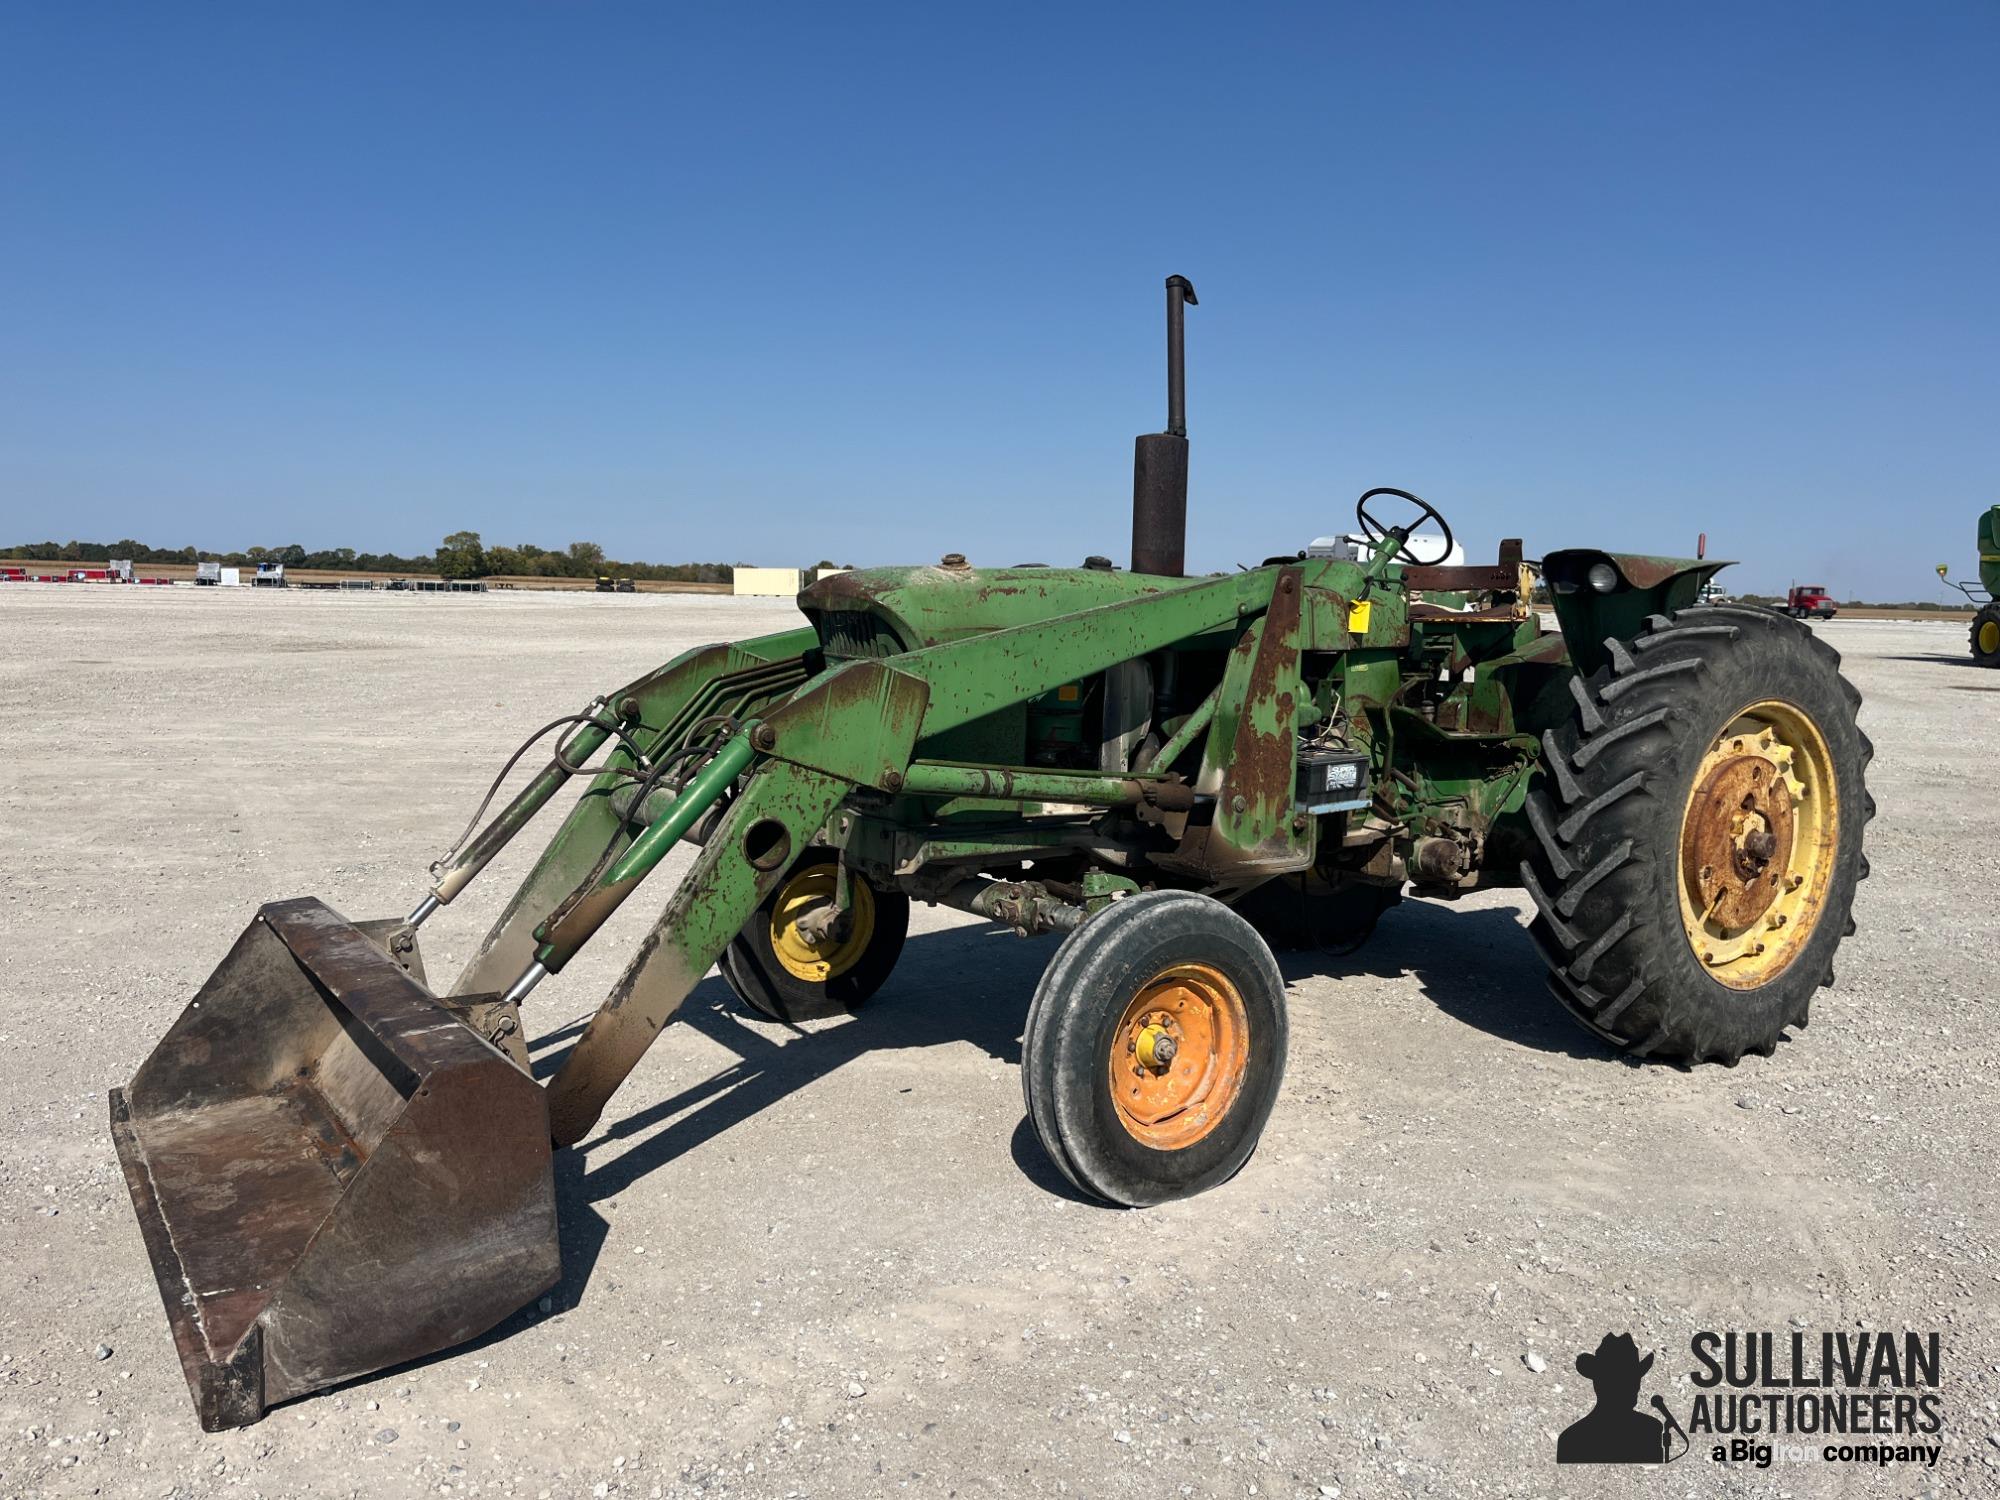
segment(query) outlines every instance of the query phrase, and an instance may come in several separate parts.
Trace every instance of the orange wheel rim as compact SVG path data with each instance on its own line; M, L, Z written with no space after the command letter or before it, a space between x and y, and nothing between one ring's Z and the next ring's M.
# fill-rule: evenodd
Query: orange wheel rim
M1121 1125L1134 1139L1156 1150L1179 1150L1195 1144L1216 1129L1242 1091L1248 1061L1249 1039L1246 1009L1238 988L1218 970L1202 963L1169 967L1142 986L1127 1005L1114 1032L1108 1068L1110 1092Z

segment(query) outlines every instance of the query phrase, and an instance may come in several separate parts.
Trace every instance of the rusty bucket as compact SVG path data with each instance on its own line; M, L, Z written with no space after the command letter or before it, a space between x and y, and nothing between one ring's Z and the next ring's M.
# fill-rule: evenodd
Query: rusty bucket
M392 923L353 924L313 898L266 904L130 1084L111 1094L112 1132L202 1427L211 1431L250 1424L274 1403L454 1345L483 1332L555 1284L559 1251L546 1098L526 1069L513 1010L490 997L441 1000L427 989L408 928L387 942Z

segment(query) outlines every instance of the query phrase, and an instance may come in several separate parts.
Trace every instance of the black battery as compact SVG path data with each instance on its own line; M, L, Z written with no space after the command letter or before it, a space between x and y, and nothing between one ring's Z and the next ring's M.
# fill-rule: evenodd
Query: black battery
M1295 805L1298 811L1314 814L1359 810L1369 806L1371 798L1369 758L1365 753L1345 749L1301 746L1298 753Z

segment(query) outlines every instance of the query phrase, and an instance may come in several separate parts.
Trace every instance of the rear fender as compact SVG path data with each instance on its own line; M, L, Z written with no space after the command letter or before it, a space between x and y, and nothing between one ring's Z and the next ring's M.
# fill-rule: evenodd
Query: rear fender
M1729 561L1689 559L1606 552L1593 549L1567 549L1547 554L1541 566L1561 631L1578 671L1587 676L1608 660L1607 641L1632 639L1648 617L1694 605L1702 588ZM1608 565L1617 579L1612 589L1604 590L1591 583L1591 571L1600 564Z

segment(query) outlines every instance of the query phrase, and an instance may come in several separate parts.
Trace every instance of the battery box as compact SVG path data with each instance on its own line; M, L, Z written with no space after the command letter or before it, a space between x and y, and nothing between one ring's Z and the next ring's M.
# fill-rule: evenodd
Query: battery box
M1310 748L1301 745L1298 755L1295 806L1300 811L1317 814L1365 809L1371 802L1369 757L1364 753L1336 748Z

